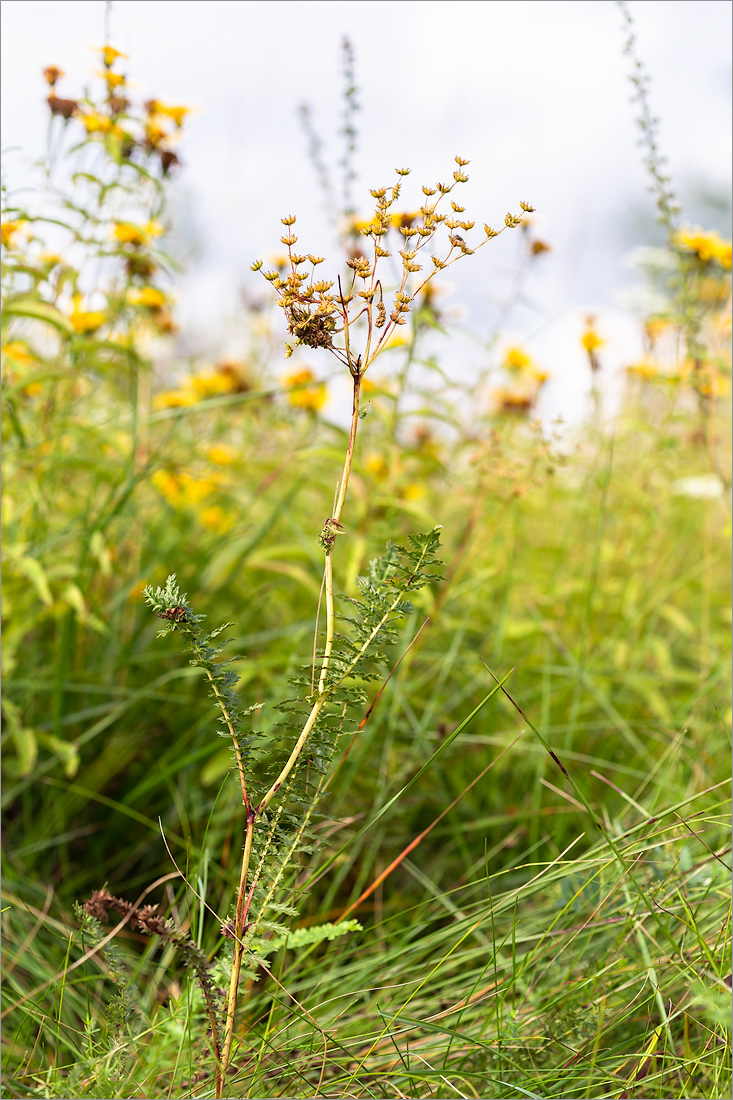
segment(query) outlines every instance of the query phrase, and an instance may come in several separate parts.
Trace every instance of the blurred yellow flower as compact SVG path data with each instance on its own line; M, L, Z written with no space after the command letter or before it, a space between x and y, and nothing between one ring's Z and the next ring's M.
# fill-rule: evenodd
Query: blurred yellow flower
M3 357L7 357L17 364L26 366L34 362L34 357L29 351L27 346L24 341L15 340L2 345L0 351Z
M222 533L230 529L233 523L232 519L220 505L213 505L203 508L199 513L199 518L202 524L210 530Z
M645 323L645 332L652 346L654 346L661 335L670 328L671 322L665 318L649 318Z
M181 388L176 390L162 392L154 397L152 403L153 409L160 410L169 408L184 407L190 406L196 404L200 398L193 390Z
M99 51L102 55L104 64L106 68L110 68L118 57L128 58L127 55L117 50L109 45L107 45L99 49Z
M699 229L692 230L688 228L684 228L673 235L673 243L680 249L695 254L702 263L707 263L713 261L718 263L727 270L731 270L732 258L732 243L721 238L717 232L713 231L706 233Z
M3 246L8 247L12 247L12 240L14 235L21 227L25 223L21 220L9 220L2 223L0 227L0 240Z
M164 292L153 286L144 286L139 288L133 287L128 290L127 299L130 304L137 305L153 310L161 309L168 301L168 299Z
M600 337L593 327L589 325L584 332L581 338L582 347L589 353L595 351L606 343L604 339Z
M412 338L411 333L407 332L396 331L389 337L384 346L383 350L392 350L402 348L410 345Z
M522 413L529 412L534 405L536 398L536 394L527 392L517 391L501 388L493 391L492 396L495 408L499 411L518 413Z
M419 483L408 483L402 490L401 495L404 500L409 501L416 501L425 497L426 493L426 489L424 485Z
M113 232L114 237L122 243L140 246L148 243L151 239L161 236L165 231L164 227L157 221L151 220L146 226L142 226L127 222L117 222Z
M106 82L110 91L124 84L126 79L124 75L107 70L104 72L97 72L96 75L102 77Z
M82 121L87 133L102 133L109 132L113 129L113 124L109 117L93 111L82 115Z
M537 367L531 369L531 379L540 387L546 383L551 377L551 373L541 368L535 368Z
M171 106L156 102L156 113L161 116L166 117L173 121L176 127L180 128L187 114L190 113L191 108L184 106Z
M225 444L218 443L210 446L206 452L208 459L216 465L223 466L231 464L234 460L236 456L236 451L231 447Z
M106 319L105 313L101 311L88 311L80 308L82 300L80 295L75 295L73 307L69 319L75 331L80 334L93 333L105 323Z
M56 66L51 65L46 67L43 71L43 76L52 89L58 81L65 75L64 71Z
M367 455L364 465L367 471L378 481L384 480L387 476L389 471L387 464L382 456L375 453Z
M324 406L327 396L327 387L322 382L315 386L301 389L293 389L289 396L289 400L292 405L315 412ZM283 377L283 386L288 387L304 387L316 380L315 374L310 369L306 368Z
M637 376L645 380L652 380L658 377L660 372L658 366L650 360L642 360L637 363L626 366L626 372L631 375Z
M525 371L532 366L533 362L531 356L519 347L509 347L505 354L502 366L504 370L511 372L521 372Z
M207 397L230 393L236 389L236 380L228 373L218 372L205 372L191 377L188 382L195 393L201 397Z

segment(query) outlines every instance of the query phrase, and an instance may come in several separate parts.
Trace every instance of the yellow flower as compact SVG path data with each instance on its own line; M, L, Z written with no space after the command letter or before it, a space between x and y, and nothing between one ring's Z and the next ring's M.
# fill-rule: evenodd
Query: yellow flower
M660 336L670 328L670 321L664 318L649 318L645 323L645 328L646 334L652 346L656 343Z
M531 372L531 379L540 387L551 378L551 373L541 368L533 368Z
M177 128L181 127L185 118L191 109L185 106L168 106L156 101L156 113L164 117L171 119L175 124Z
M385 344L383 350L393 350L409 346L412 339L411 332L404 333L400 331L395 331L389 338Z
M46 67L43 71L43 76L52 89L59 80L65 75L64 71L53 65Z
M416 221L423 217L419 211L414 211L410 212L406 211L404 212L395 212L390 218L390 226L397 229L410 227Z
M108 71L104 73L97 73L105 79L109 89L113 90L124 84L126 79L124 75Z
M113 236L123 244L131 244L137 247L147 244L151 239L161 236L165 231L164 227L153 219L144 226L126 222L117 222L113 231Z
M10 359L14 362L19 365L27 366L34 362L34 357L29 351L27 345L22 341L16 340L2 345L1 350L2 356Z
M581 338L582 347L589 353L593 352L606 343L606 341L600 337L590 324L584 332Z
M88 311L80 308L81 300L81 296L75 294L73 309L69 317L70 322L77 333L82 334L93 333L105 323L106 319L105 313L101 311Z
M649 360L642 360L637 363L626 366L626 372L631 375L634 375L648 381L659 377L659 370L657 366Z
M403 499L407 501L416 501L425 497L426 493L426 489L424 485L419 483L408 483L403 489L401 494Z
M232 376L221 372L204 372L189 379L189 384L197 395L201 397L209 397L233 392L236 387L236 381Z
M140 288L133 287L128 291L127 298L130 304L142 306L144 308L155 310L161 309L168 301L167 296L159 289L153 286L144 286Z
M128 58L127 55L117 50L109 45L107 45L99 49L99 51L103 57L103 61L106 68L110 68L118 57Z
M511 347L506 351L503 363L503 369L512 372L522 372L531 367L533 362L531 356L519 347Z
M156 489L160 492L163 497L173 504L177 503L179 496L179 484L177 478L171 472L160 469L153 473L151 480Z
M210 530L217 532L222 533L230 529L233 522L231 518L220 505L213 505L202 509L199 513L199 519L204 526Z
M511 390L504 388L495 390L492 395L496 410L515 413L525 413L531 411L536 399L536 394Z
M223 466L231 464L236 456L235 450L226 444L218 443L209 447L206 453L209 460L216 465Z
M160 410L169 408L186 407L196 404L200 397L191 389L181 389L163 392L154 397L152 404L155 410Z
M365 467L370 474L378 481L382 481L387 477L389 470L387 464L382 456L373 452L365 458Z
M0 240L3 246L8 247L12 247L12 240L14 235L21 227L25 223L21 220L10 220L2 223L0 227Z
M673 243L681 250L690 252L697 256L701 263L716 262L727 270L731 270L732 245L730 241L723 240L716 231L706 233L699 229L692 230L686 227L673 235Z
M94 112L90 112L82 115L82 121L87 133L102 133L111 131L113 125L111 121L107 116Z
M307 409L313 412L318 410L324 405L327 395L327 389L325 384L321 382L316 386L300 389L293 389L289 396L290 403L297 407ZM288 387L304 387L315 380L316 376L310 369L306 368L289 375L283 379L283 386Z

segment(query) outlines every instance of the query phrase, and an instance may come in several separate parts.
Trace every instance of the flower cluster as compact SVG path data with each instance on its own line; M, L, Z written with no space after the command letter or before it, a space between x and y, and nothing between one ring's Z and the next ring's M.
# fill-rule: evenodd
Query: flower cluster
M126 95L127 76L115 69L116 63L127 56L108 44L97 51L102 55L103 69L98 75L105 81L105 98L102 104L96 104L87 98L74 99L57 96L56 87L65 74L61 69L53 65L47 67L43 74L50 90L47 101L51 114L64 120L79 119L88 135L103 141L119 160L131 160L136 157L147 165L156 159L164 176L180 162L174 146L190 108L166 105L155 99L148 100L144 105L142 113L133 111L130 99Z
M327 349L348 366L355 379L362 376L399 326L404 325L416 298L438 272L475 251L505 229L521 226L524 213L534 209L522 202L520 215L507 214L501 231L484 224L482 239L473 242L468 238L476 223L466 216L465 208L447 197L468 178L464 170L469 162L457 156L452 182L422 187L424 198L421 208L405 213L398 208L403 181L410 169L396 169L397 180L391 186L375 188L370 192L376 204L371 218L352 223L352 230L359 233L359 247L352 248L345 279L321 279L317 272L325 258L311 254L299 254L295 249L299 239L293 230L296 220L293 214L281 220L286 230L280 241L287 249L287 262L262 274L276 292L294 343L286 345L286 355L291 355L296 345ZM395 251L401 260L401 275L396 289L388 296L381 278L380 262L393 257ZM362 353L357 355L352 348L350 328L360 321L367 328ZM441 249L435 249L436 234L442 229L447 231L447 239ZM430 245L429 266L426 272L422 262ZM257 260L252 270L262 270L264 264ZM343 337L338 344L333 343L337 336Z

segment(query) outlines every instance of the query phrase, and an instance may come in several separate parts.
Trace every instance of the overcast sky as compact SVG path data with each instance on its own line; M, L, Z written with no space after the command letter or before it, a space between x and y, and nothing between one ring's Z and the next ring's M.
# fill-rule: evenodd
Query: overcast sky
M357 197L368 211L368 187L390 181L395 165L412 167L415 186L449 176L455 153L471 159L465 203L477 222L498 222L523 199L538 208L538 231L554 246L528 290L536 304L509 319L517 334L532 338L545 358L572 358L561 349L588 309L605 315L610 328L626 331L616 295L631 278L623 259L633 244L647 241L653 213L637 143L619 9L611 0L421 0L297 0L114 0L111 11L111 42L130 56L126 66L133 94L200 107L187 126L176 204L186 235L200 244L193 271L180 295L192 327L238 309L240 286L261 289L248 265L277 245L282 214L298 212L303 246L324 253L325 220L296 110L306 100L334 164L340 155L336 139L341 103L340 41L347 34L355 46L360 99ZM731 156L731 4L724 0L631 0L640 53L652 78L651 97L670 171L694 219L727 230L727 215L704 201L704 193L728 194ZM55 63L67 72L59 94L76 95L98 63L92 48L103 43L104 0L4 0L2 7L2 148L22 147L5 156L5 179L12 185L28 181L23 165L43 153L47 124L41 69ZM454 300L468 304L468 323L480 335L488 334L516 254L507 234L456 270Z

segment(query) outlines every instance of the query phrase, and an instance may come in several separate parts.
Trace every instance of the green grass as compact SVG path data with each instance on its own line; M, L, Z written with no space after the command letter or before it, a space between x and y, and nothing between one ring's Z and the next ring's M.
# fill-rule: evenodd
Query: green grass
M675 496L674 480L706 469L706 456L690 437L692 416L666 411L653 426L627 416L611 438L587 432L573 458L553 461L522 422L503 421L484 466L466 460L481 427L436 458L391 438L387 403L375 400L361 440L339 579L344 591L389 535L442 521L448 580L423 594L390 661L400 656L427 614L432 621L402 661L331 785L320 850L299 874L316 880L302 902L302 925L336 920L452 801L457 803L356 910L364 931L299 950L279 949L243 1004L232 1096L725 1096L730 1084L728 1018L730 958L728 804L728 516L724 502ZM66 409L37 446L12 449L7 531L11 666L4 691L38 739L39 754L30 771L10 759L5 784L5 1076L8 1095L211 1096L198 991L186 981L169 949L125 928L115 941L129 973L130 1030L114 1031L109 963L98 955L57 982L53 976L83 954L71 906L104 884L131 901L172 868L163 840L213 912L225 912L235 889L242 822L227 750L215 736L210 706L173 644L154 642L155 625L133 591L140 580L159 582L171 569L212 622L236 618L231 645L246 700L277 700L296 666L308 660L320 574L316 537L336 478L341 432L276 403L228 401L151 424L148 465L131 481L125 449L90 447L124 419L74 418ZM212 440L228 441L236 455L214 497L235 521L229 532L207 532L191 509L168 506L149 480L153 468L178 462L205 475L204 452ZM571 785L508 699L499 692L375 825L369 824L493 687L488 664L571 773ZM218 925L178 880L153 892L210 953L219 947ZM363 460L376 451L387 463L377 480ZM64 598L69 582L85 595L81 613ZM402 494L417 483L425 493L415 502ZM479 783L465 789L506 748Z

